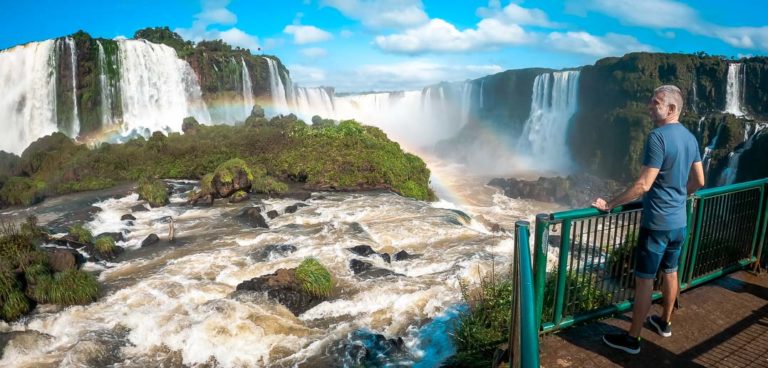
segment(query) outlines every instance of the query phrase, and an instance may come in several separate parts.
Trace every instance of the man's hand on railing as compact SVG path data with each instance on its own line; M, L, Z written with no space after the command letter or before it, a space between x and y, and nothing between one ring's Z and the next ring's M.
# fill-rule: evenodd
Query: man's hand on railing
M590 205L593 207L601 211L606 212L610 212L611 208L609 208L607 203L604 199L600 198L598 198Z

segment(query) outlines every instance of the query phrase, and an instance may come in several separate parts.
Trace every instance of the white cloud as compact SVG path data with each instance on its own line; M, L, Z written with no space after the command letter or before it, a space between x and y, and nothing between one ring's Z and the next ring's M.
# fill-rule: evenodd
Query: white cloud
M616 18L624 24L659 29L682 29L694 34L719 39L734 47L749 49L755 49L768 50L768 26L752 27L726 27L704 21L694 9L685 4L672 0L647 0L643 1L631 0L591 0L590 2L578 5L590 10L594 10Z
M609 33L604 36L597 36L584 32L552 32L547 37L544 43L547 47L562 51L578 53L600 57L615 55L622 55L628 52L643 51L653 51L653 47L648 45L643 44L633 37L624 35Z
M177 28L173 30L185 39L197 42L204 40L211 40L220 39L231 45L249 49L253 52L257 51L260 47L260 43L258 37L247 33L236 27L232 27L224 30L215 29L211 29L210 26L215 25L233 25L237 23L237 16L226 8L230 0L203 0L203 10L197 14L191 28Z
M325 41L333 38L332 34L314 26L304 25L287 25L282 32L293 35L295 44L305 44Z
M309 58L315 59L320 58L327 56L327 52L325 49L316 47L311 47L313 48L307 48L300 50L301 54Z
M501 21L521 25L530 25L554 28L561 26L556 23L551 22L545 12L539 9L534 9L524 8L512 2L501 10L499 1L490 1L488 8L482 8L477 9L477 15L483 18L495 18Z
M340 36L344 38L350 38L355 34L351 31L347 30L343 30L340 32Z
M298 85L315 86L323 85L326 81L326 72L322 69L299 64L287 65L287 67L290 71L292 81Z
M403 28L415 26L426 23L429 19L420 0L321 0L322 5L335 8L348 18L359 20L364 26L375 29L386 28Z
M403 33L386 36L376 36L374 43L383 50L396 53L417 54L428 52L462 52L486 49L497 46L526 44L535 41L534 35L526 32L518 25L505 23L493 18L486 18L479 22L476 28L461 31L451 24L441 19L433 19L428 23L422 26L407 30Z
M128 38L124 35L118 35L113 38L113 40L125 40Z

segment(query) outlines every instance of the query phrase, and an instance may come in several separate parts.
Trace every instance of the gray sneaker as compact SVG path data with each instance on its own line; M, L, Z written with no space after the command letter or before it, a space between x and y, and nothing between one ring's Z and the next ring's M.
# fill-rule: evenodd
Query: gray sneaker
M655 328L659 335L664 337L668 337L672 336L671 326L671 322L666 322L662 320L662 318L657 315L653 315L648 318L648 322Z

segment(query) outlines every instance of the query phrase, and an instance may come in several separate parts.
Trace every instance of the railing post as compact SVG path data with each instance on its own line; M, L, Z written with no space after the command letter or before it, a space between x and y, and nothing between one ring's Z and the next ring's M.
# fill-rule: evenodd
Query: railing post
M543 310L543 304L546 281L547 276L546 271L548 246L549 224L549 215L545 214L538 214L536 217L534 243L534 281L535 313L537 329L540 329Z
M539 368L538 327L536 323L534 299L534 291L532 269L529 244L529 223L526 221L518 221L515 226L516 228L516 239L518 239L518 253L517 273L519 277L517 311L519 312L520 330L520 357L519 361L523 368Z
M564 220L562 223L561 241L558 266L557 283L555 300L554 321L554 325L557 326L562 322L567 276L567 271L570 241L571 220Z
M761 199L763 205L759 212L762 217L762 226L758 230L759 234L759 238L757 244L756 264L754 268L754 272L760 272L760 267L763 262L763 258L766 253L765 252L766 243L765 239L766 235L766 231L768 231L768 180L762 187Z

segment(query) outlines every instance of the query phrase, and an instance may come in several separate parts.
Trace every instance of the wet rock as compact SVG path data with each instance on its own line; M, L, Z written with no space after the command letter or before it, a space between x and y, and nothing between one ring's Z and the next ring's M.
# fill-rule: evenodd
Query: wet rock
M402 261L404 260L416 258L416 256L408 253L407 251L403 250L401 250L394 255L394 260L397 261Z
M145 238L141 243L141 247L145 247L153 245L159 242L159 237L155 234L151 234Z
M287 308L295 315L299 315L326 300L327 298L315 296L304 291L295 276L295 269L279 269L275 273L254 278L250 280L240 283L235 289L239 292L253 292L266 293L267 297L278 302Z
M261 208L257 207L253 207L249 208L245 208L242 212L235 217L241 222L247 224L254 228L269 228L269 227L261 213Z
M97 239L103 236L107 236L111 238L116 242L125 240L124 235L120 232L107 232L99 234L94 238Z
M211 194L206 194L202 192L198 191L191 194L188 199L187 202L188 205L209 207L214 204L214 196Z
M385 262L390 263L391 263L391 258L389 254L385 253L380 253L379 255Z
M377 278L391 276L404 276L393 271L373 266L371 263L366 262L355 259L350 261L350 268L354 274L362 278L367 279Z
M286 256L296 251L298 247L288 244L270 244L262 250L250 256L252 259L259 262L277 258L281 258Z
M250 199L250 194L244 191L241 190L236 192L230 197L229 202L230 203L240 203L246 201Z
M145 212L150 210L148 209L147 209L145 205L141 204L131 207L131 211L134 212Z
M221 175L217 174L213 177L211 184L216 194L221 198L226 198L239 191L250 191L252 184L244 167L235 166L228 169L231 180L222 180Z
M273 219L279 216L278 212L275 210L269 210L271 211L267 212L267 215L269 219Z
M74 269L78 269L85 261L84 257L74 250L55 248L44 248L45 251L48 257L49 268L54 272L61 272Z
M294 204L286 207L284 211L286 213L294 213L300 208L309 206L303 203L296 203Z
M358 245L347 249L352 252L358 255L363 256L369 256L373 254L377 254L370 246L366 245Z
M100 261L113 261L119 256L124 253L124 248L119 246L115 246L111 252L102 252L95 248L90 246L86 248L86 252L92 255L95 260Z
M624 187L612 180L606 180L587 174L577 174L566 177L541 177L535 181L520 180L513 178L506 179L496 178L491 180L488 185L497 187L503 190L505 195L512 198L532 199L543 202L554 202L573 207L589 207L592 201L598 197L609 198L621 191Z
M348 338L340 341L334 344L330 344L326 351L325 355L333 358L334 362L329 362L329 365L335 366L354 367L393 367L410 366L415 359L408 349L402 337L388 338L384 335L365 330L357 330L350 334Z
M126 221L127 220L132 221L136 220L135 216L134 216L131 214L126 214L122 216L121 216L120 220L122 221Z

